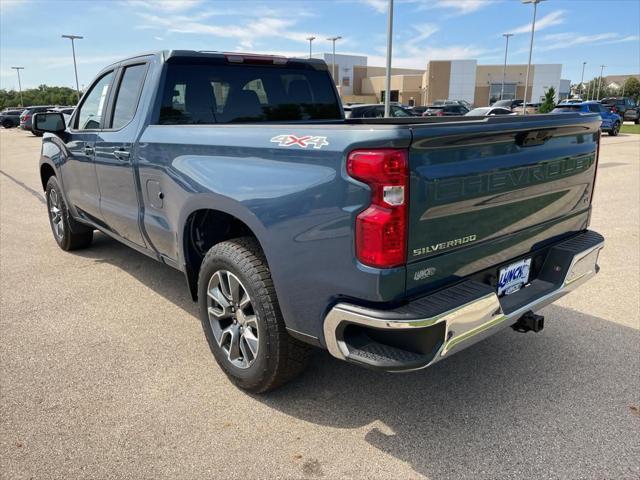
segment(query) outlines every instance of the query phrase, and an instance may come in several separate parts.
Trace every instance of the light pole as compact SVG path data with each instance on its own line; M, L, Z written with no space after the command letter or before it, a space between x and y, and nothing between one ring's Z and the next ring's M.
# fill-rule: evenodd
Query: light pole
M600 77L598 81L598 87L597 96L596 100L599 100L600 95L603 72L603 71L606 66L607 65L603 65L599 66L601 67Z
M80 98L80 94L78 78L77 69L76 58L75 53L74 40L79 39L83 39L83 36L71 35L61 35L61 38L67 38L71 40L72 50L73 56L74 68L76 84L77 97L77 101L79 104Z
M503 98L505 81L506 77L507 56L508 48L509 38L515 34L506 33L501 35L506 38L505 52L502 83L501 88L500 100L504 99Z
M388 0L388 14L387 37L386 67L385 91L384 112L384 117L390 117L390 102L391 80L392 49L393 14L393 0Z
M522 0L522 3L527 4L532 3L534 7L532 24L530 42L529 54L527 68L526 73L524 94L523 107L523 115L526 115L527 95L529 80L531 62L534 36L536 16L537 10L537 4L545 0Z
M19 88L20 98L20 106L23 107L24 107L23 97L22 93L21 84L20 74L20 70L24 69L24 67L18 66L13 66L15 67L11 67L11 68L16 70L18 77Z
M312 58L312 41L316 39L316 37L315 36L311 36L306 38L309 42L309 58Z
M335 67L335 44L337 40L342 39L342 37L340 36L337 36L333 37L327 38L327 40L332 41L333 45L332 69L332 72L334 79L335 84L338 85L338 79L336 78Z
M584 75L585 67L587 62L583 62L582 72L581 77L580 88L580 92L581 96L582 96L584 88L583 82L584 80Z

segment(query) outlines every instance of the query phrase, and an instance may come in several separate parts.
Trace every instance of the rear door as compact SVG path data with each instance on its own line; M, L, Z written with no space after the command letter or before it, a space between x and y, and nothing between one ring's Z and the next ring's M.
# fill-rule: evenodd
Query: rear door
M409 291L455 279L507 261L570 233L587 227L594 176L600 118L595 115L563 114L554 116L508 117L489 117L467 122L457 122L414 126L410 155L410 202L407 285Z
M134 147L142 115L137 115L138 105L148 66L145 62L138 61L124 64L119 69L115 84L113 99L109 107L108 127L98 134L95 144L95 158L97 178L100 189L100 209L104 222L108 228L121 237L141 246L146 246L141 232L139 219L140 211L137 182L134 167Z

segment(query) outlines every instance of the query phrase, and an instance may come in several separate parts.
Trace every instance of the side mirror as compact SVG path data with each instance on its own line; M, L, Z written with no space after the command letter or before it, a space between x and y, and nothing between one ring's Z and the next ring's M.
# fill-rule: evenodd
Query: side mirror
M39 132L48 132L56 134L59 134L65 131L66 126L63 114L58 112L42 112L34 115L32 120L33 126L33 130Z

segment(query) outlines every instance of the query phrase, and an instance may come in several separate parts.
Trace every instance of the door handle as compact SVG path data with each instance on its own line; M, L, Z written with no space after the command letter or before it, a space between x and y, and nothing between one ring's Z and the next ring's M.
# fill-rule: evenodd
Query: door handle
M114 156L119 159L124 161L128 161L130 157L130 153L129 152L122 149L120 149L114 151Z
M84 147L84 151L85 155L93 155L94 153L94 148L90 146L87 145Z

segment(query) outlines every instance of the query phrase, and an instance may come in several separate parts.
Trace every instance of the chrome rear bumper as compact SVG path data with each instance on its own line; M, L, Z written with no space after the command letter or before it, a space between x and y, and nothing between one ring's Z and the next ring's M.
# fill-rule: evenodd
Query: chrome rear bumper
M499 299L493 287L473 280L467 280L392 310L378 310L345 303L336 304L326 316L324 322L324 335L327 348L334 357L377 368L393 371L424 368L493 334L503 328L512 325L527 312L537 310L553 302L594 276L598 271L597 258L604 245L604 238L596 232L588 231L551 247L537 277L526 287L511 295Z

